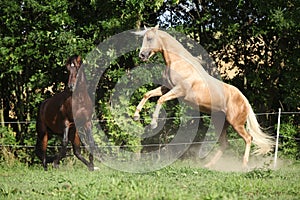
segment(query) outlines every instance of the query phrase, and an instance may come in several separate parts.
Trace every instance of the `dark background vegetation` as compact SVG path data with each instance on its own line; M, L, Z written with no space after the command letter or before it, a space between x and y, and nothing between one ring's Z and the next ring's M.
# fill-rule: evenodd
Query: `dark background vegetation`
M66 59L72 54L80 54L83 58L102 41L120 32L158 24L163 28L171 28L187 35L201 44L211 55L220 69L223 76L223 80L238 87L249 100L256 112L270 113L275 112L280 108L284 111L298 112L300 108L299 102L300 98L300 66L299 62L300 48L299 40L300 36L300 2L296 0L271 0L267 1L257 0L246 1L242 0L219 1L193 0L147 0L143 1L135 0L75 0L2 0L0 6L0 72L0 98L1 144L33 145L35 138L35 120L39 104L45 99L62 90L67 79L65 64ZM113 118L105 106L108 103L112 88L120 76L138 64L138 51L118 59L102 77L98 97L99 107L98 111L100 119L108 119ZM281 140L283 150L293 157L299 156L299 114L290 114L283 117L282 121L284 130ZM106 132L117 145L130 143L130 136L118 129L117 125L108 122L103 124ZM269 132L274 135L277 121L277 115L263 115L258 118L263 127L270 127ZM133 99L131 110L132 114L135 107L144 92L154 87L154 85L147 85L140 90ZM164 130L172 130L172 121ZM172 113L176 116L177 110L173 109Z

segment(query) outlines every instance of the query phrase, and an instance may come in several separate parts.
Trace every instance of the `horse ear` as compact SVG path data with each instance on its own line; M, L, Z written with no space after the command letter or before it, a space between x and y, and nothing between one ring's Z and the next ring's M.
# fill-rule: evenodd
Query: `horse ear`
M148 29L145 24L144 27L145 31L149 30Z
M81 57L82 56L78 56L76 60L78 64L79 62L80 66L82 62Z
M67 62L66 60L66 65L68 72L70 69L70 61L71 63L70 58L68 58Z
M155 32L156 31L159 29L159 25L157 24L154 28Z

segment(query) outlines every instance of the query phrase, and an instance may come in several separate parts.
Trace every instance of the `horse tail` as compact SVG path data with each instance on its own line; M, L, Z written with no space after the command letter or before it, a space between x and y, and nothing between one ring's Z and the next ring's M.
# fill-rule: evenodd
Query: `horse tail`
M253 142L256 146L255 152L253 153L258 155L261 154L266 154L272 150L275 144L273 137L263 132L258 122L254 112L250 104L249 105L249 113L247 119L247 128L249 133L253 138Z
M45 130L43 130L42 118L41 113L47 100L46 100L42 102L39 107L36 120L36 128L37 136L35 148L35 153L39 159L43 161L44 152L43 151L42 144L43 138L45 134ZM55 157L46 157L46 161L47 163L52 162L54 161Z
M42 126L41 121L41 115L40 113L42 109L45 102L45 101L41 103L38 109L36 121L36 128L37 136L35 148L35 152L37 156L40 160L43 160L42 142L43 133L41 126Z

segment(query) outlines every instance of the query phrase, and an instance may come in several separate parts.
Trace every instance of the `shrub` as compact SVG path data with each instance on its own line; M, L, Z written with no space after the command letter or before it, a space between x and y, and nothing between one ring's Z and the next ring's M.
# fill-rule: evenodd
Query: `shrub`
M282 123L280 126L280 138L281 136L279 143L279 152L285 157L289 158L296 159L300 157L300 153L299 152L300 150L299 143L297 143L297 140L299 136L299 127L296 126L298 125L294 125L292 116L290 117L287 123Z

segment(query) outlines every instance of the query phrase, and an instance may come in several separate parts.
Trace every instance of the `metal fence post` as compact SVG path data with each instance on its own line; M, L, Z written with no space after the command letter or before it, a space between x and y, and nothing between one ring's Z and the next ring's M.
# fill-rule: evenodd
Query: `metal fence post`
M281 112L281 108L279 108L278 117L277 131L276 142L275 150L274 161L274 167L275 169L277 165L278 149L279 140L280 126L280 122Z

